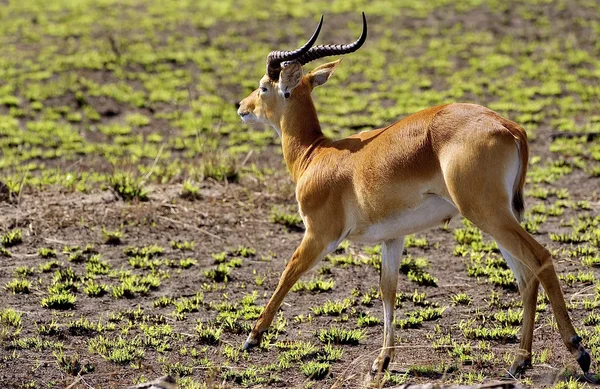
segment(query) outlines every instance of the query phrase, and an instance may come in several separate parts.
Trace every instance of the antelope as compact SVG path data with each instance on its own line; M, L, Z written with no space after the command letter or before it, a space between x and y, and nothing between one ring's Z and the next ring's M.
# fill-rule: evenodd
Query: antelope
M386 371L394 353L394 310L398 276L405 236L439 225L460 214L496 240L503 256L516 278L522 299L524 312L519 350L509 371L514 376L531 366L531 354L538 288L541 283L549 298L562 340L588 378L592 358L581 343L568 314L563 294L549 251L537 242L520 224L524 209L523 192L528 162L528 146L526 133L519 125L480 105L460 103L442 105L420 111L383 128L367 131L339 140L329 139L323 134L311 95L313 89L326 83L340 64L341 59L317 67L305 75L302 65L320 58L354 52L365 43L367 35L367 21L363 12L363 30L359 39L350 44L313 46L323 23L323 16L312 36L300 49L292 51L273 51L267 56L266 73L260 81L259 87L239 103L238 113L244 123L259 123L271 125L280 136L286 165L296 185L295 194L306 230L302 240L283 271L277 287L251 331L244 345L245 351L260 344L262 334L267 330L286 295L298 279L346 239L360 243L382 243L380 286L384 317L383 346L372 366L374 374Z

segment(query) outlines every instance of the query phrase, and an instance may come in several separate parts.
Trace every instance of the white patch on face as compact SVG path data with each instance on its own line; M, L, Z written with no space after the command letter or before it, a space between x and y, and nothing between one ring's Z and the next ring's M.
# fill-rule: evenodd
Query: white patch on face
M261 119L257 117L254 113L250 113L243 116L240 116L242 121L246 124L255 124L260 123L272 126L275 130L278 136L281 138L281 131L279 127L265 119Z
M258 122L258 118L252 113L250 113L243 116L241 116L241 120L245 123L247 123L249 124Z

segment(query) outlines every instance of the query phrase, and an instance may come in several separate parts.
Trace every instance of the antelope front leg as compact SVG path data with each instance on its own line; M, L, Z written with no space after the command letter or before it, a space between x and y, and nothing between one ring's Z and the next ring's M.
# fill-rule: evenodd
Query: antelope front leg
M386 370L394 354L394 314L397 284L400 263L404 246L404 237L384 242L382 246L382 261L380 279L380 291L383 303L384 315L384 332L382 349L378 357L374 362L372 366L372 373L377 374Z
M246 350L259 345L263 334L271 324L276 313L288 292L301 276L312 267L327 254L326 249L329 242L323 243L322 239L307 231L300 245L296 250L281 276L278 286L255 324L244 345L243 349Z

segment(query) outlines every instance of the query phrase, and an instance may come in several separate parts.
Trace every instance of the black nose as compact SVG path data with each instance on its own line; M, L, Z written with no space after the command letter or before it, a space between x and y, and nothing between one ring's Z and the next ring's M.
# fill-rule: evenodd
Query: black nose
M236 109L240 109L239 108L241 104L241 102L237 102L236 104L235 102Z

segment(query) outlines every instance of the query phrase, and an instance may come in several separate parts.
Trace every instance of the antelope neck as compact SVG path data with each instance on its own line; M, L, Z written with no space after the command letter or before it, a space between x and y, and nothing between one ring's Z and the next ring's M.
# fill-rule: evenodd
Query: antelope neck
M283 154L287 167L292 176L293 180L297 182L308 166L322 142L327 139L322 132L314 106L312 103L298 114L292 115L283 115L280 126L281 132Z

